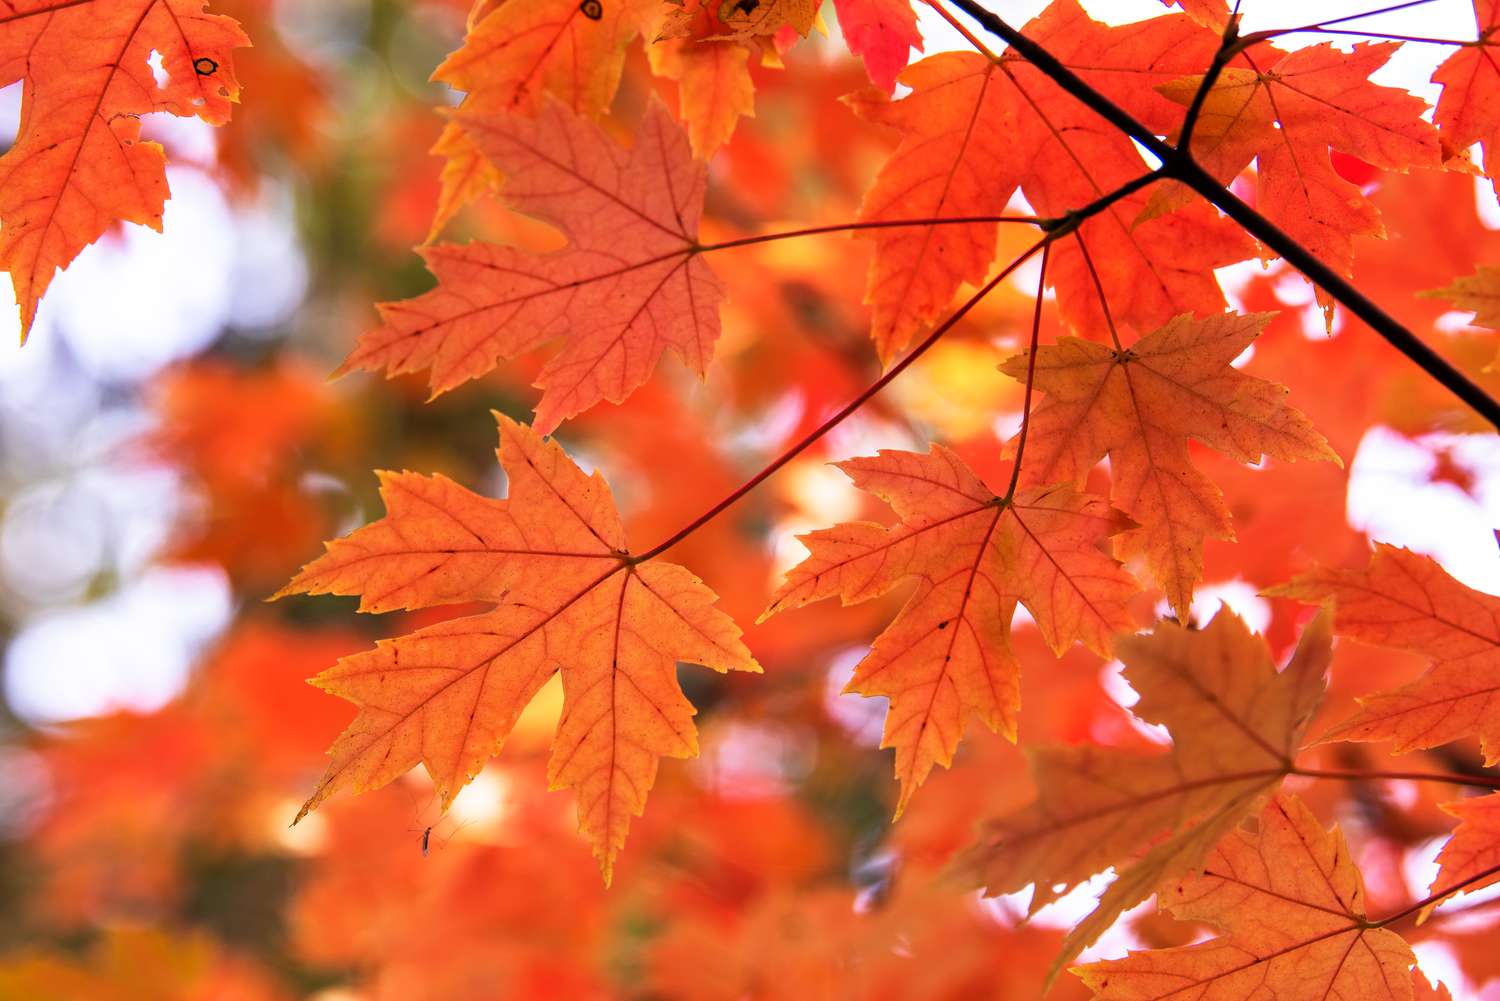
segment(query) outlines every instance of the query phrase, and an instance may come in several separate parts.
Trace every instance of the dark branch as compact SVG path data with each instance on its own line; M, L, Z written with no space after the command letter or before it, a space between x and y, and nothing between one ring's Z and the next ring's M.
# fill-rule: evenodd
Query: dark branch
M1500 429L1500 403L1419 339L1412 332L1296 240L1236 196L1194 161L1185 148L1174 148L1059 61L1046 49L973 0L950 0L985 29L1001 39L1064 90L1141 145L1164 164L1160 173L1187 185L1289 263L1494 426Z

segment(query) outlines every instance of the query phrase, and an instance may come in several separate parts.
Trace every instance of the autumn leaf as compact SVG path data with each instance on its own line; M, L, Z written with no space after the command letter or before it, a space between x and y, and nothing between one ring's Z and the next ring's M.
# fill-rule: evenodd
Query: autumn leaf
M1252 811L1288 774L1302 734L1321 698L1330 649L1329 625L1323 616L1309 624L1287 668L1277 673L1266 647L1233 612L1223 608L1203 630L1194 630L1163 620L1151 634L1122 638L1115 644L1126 678L1141 696L1132 710L1143 721L1167 727L1173 746L1165 755L1094 746L1034 750L1030 755L1039 800L1014 815L990 821L962 864L992 895L1013 892L1033 883L1032 914L1092 875L1114 865L1120 873L1089 916L1077 924L1065 942L1057 966L1073 958L1128 909L1146 898L1164 881L1196 868L1218 839Z
M465 94L461 108L468 113L502 112L531 117L541 112L549 96L583 117L597 118L607 110L619 86L628 44L640 34L642 23L656 5L650 0L612 0L590 6L577 0L511 0L488 7L475 5L462 46L445 58L431 77ZM464 205L500 187L501 175L467 135L461 120L450 120L431 152L443 158L442 191L428 239L432 240Z
M1471 893L1500 879L1500 793L1492 793L1485 796L1444 804L1442 809L1459 818L1460 822L1438 856L1439 871L1429 890L1434 896L1461 885L1465 892Z
M911 49L923 51L923 42L910 0L833 0L843 37L851 53L862 59L872 83L888 94L893 90L898 75L908 62Z
M1195 945L1130 953L1126 958L1089 964L1075 970L1101 1001L1136 1001L1199 998L1220 1001L1273 997L1281 1001L1322 1001L1329 998L1358 998L1362 1001L1411 1001L1413 952L1399 935L1367 920L1363 883L1340 830L1325 831L1305 805L1287 793L1265 805L1256 830L1237 829L1228 834L1204 860L1202 873L1162 888L1162 904L1180 919L1208 922L1225 934Z
M1230 13L1225 0L1161 0L1167 6L1178 6L1196 21L1206 26L1221 30L1227 21Z
M654 9L643 0L614 0L591 7L576 0L507 0L492 7L469 26L462 46L449 55L434 71L431 78L466 94L464 110L471 113L502 112L531 116L543 111L549 96L583 117L595 118L607 110L618 88L628 43L640 33L640 20Z
M901 785L897 816L936 763L949 767L969 711L993 730L1015 739L1019 667L1009 645L1010 622L1018 602L1027 606L1051 648L1059 653L1077 641L1104 655L1113 634L1132 625L1124 602L1138 589L1132 577L1096 548L1099 542L1128 524L1104 502L1066 487L1023 491L1009 498L998 498L958 457L938 444L926 454L888 450L837 464L858 486L890 504L902 520L894 526L854 521L799 537L812 554L790 572L761 618L836 595L847 605L875 598L912 579L917 590L857 667L845 691L892 698L881 746L896 748L895 773Z
M1082 480L1101 458L1110 457L1111 500L1141 525L1116 539L1122 559L1141 553L1180 618L1187 619L1194 587L1203 576L1203 546L1206 538L1233 539L1230 516L1219 489L1192 464L1187 439L1194 438L1241 462L1259 463L1264 455L1281 460L1319 459L1342 463L1302 414L1285 403L1286 388L1242 373L1231 364L1256 338L1271 314L1225 315L1199 320L1182 316L1123 349L1069 337L1037 351L1033 386L1047 395L1031 415L1022 479L1027 485ZM1002 371L1024 382L1031 367L1027 353L1003 362Z
M875 91L849 99L861 118L897 129L902 140L878 175L861 206L860 221L968 219L976 221L893 227L876 231L866 299L873 307L872 337L888 362L922 326L941 315L962 283L980 284L994 260L997 222L979 220L1001 214L1018 185L1039 216L1058 218L1151 171L1129 139L1021 60L966 52L936 54L909 67L900 78L913 92L896 102ZM1082 224L1078 239L1058 241L1048 268L1064 319L1084 336L1103 338L1107 326L1098 288L1102 287L1114 322L1149 331L1182 313L1221 313L1225 303L1212 270L1254 255L1254 242L1204 204L1138 224L1147 194L1136 193ZM1092 20L1074 0L1057 0L1023 30L1090 82L1164 132L1179 120L1183 110L1150 89L1206 63L1219 38L1181 14L1113 27ZM1089 270L1078 241L1086 245L1097 268Z
M819 3L815 0L666 0L669 9L660 26L658 39L692 39L700 41L724 39L748 39L775 34L785 27L793 29L798 35L806 36L817 22Z
M1357 43L1349 53L1325 43L1284 53L1266 44L1242 54L1239 62L1224 69L1207 96L1190 144L1194 158L1219 180L1228 183L1254 159L1257 164L1257 204L1267 217L1342 275L1351 274L1355 236L1385 236L1378 211L1360 189L1337 174L1329 154L1336 149L1381 170L1439 169L1443 161L1435 128L1422 117L1427 105L1408 92L1371 83L1368 77L1383 66L1400 45L1388 42ZM1163 95L1187 107L1204 81L1200 73L1157 86ZM1331 319L1332 301L1319 289L1319 297Z
M1434 661L1425 675L1407 685L1360 699L1361 711L1323 736L1320 742L1393 740L1395 754L1433 747L1470 735L1478 735L1488 765L1500 762L1500 641L1500 598L1473 590L1454 580L1431 558L1378 542L1366 570L1317 569L1264 593L1309 602L1333 601L1336 632L1354 640L1414 651Z
M1500 58L1495 50L1500 46L1500 0L1473 0L1477 37L1473 43L1459 46L1433 73L1432 80L1444 87L1433 112L1433 122L1442 137L1444 160L1465 159L1469 147L1478 142L1483 148L1486 173L1500 193Z
M1011 162L1015 111L1007 100L1003 80L993 63L973 53L940 53L910 66L900 77L912 94L893 103L880 93L855 94L846 100L862 119L896 129L903 137L864 197L858 218L862 222L980 217L1000 215L1021 180L1019 166ZM889 360L907 344L915 331L945 310L961 283L980 284L994 260L997 238L995 221L894 227L870 233L876 249L870 267L865 301L873 306L872 336L883 359Z
M750 50L738 42L730 40L696 42L668 39L649 46L648 53L654 74L678 81L679 87L679 115L685 121L694 156L707 161L730 138L740 118L754 115L754 87L749 70Z
M1413 1001L1451 1001L1451 994L1442 983L1433 984L1429 982L1420 970L1414 968L1412 972L1412 979Z
M1474 325L1500 330L1500 267L1479 264L1473 275L1457 278L1447 287L1419 292L1418 296L1448 300L1457 309L1475 313L1472 321Z
M162 146L141 140L141 116L158 112L223 125L239 93L230 53L249 42L232 19L205 13L206 0L114 0L108 3L11 0L0 17L0 88L24 81L20 130L13 145L0 157L0 268L9 272L20 311L23 342L34 321L37 304L56 273L119 220L160 228L168 190ZM165 81L159 84L150 61L158 54Z
M513 358L561 336L564 346L545 366L535 384L544 391L533 424L542 434L601 400L619 403L649 377L662 353L670 349L701 375L705 371L719 333L720 282L697 253L697 232L705 185L705 169L691 158L685 136L659 103L648 107L631 151L620 149L596 126L552 102L534 119L505 113L457 115L469 138L506 177L505 196L513 208L557 226L569 237L569 247L541 256L494 244L440 245L422 250L439 286L415 299L381 305L383 326L365 334L340 369L385 370L388 376L427 369L434 396L493 369L500 360Z
M561 671L565 700L548 767L550 787L577 789L579 822L608 882L632 815L640 815L661 756L690 757L698 752L693 708L678 687L675 664L679 659L724 670L760 671L731 619L712 607L716 596L682 566L631 557L609 490L600 476L583 474L558 446L500 414L500 460L510 483L507 500L485 499L444 478L407 473L381 475L387 516L334 543L279 593L359 594L361 611L377 612L469 601L494 602L492 612L442 622L341 660L312 683L361 707L359 714L329 750L333 761L297 819L343 788L360 792L384 786L420 762L430 774L444 807L504 743L520 713L553 674Z

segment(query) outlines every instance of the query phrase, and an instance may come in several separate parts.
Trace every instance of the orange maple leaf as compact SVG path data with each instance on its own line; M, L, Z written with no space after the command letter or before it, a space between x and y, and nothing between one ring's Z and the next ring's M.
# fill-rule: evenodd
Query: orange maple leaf
M1323 736L1320 742L1394 740L1393 754L1428 748L1477 733L1488 765L1500 762L1500 597L1478 592L1455 581L1431 558L1384 544L1377 544L1366 570L1317 569L1264 593L1309 602L1333 601L1336 632L1351 639L1418 652L1433 659L1433 666L1420 678L1404 686L1360 699L1361 711Z
M1194 586L1202 578L1204 538L1233 539L1230 515L1219 489L1192 465L1187 442L1192 437L1242 462L1258 462L1263 458L1341 460L1301 413L1285 404L1286 387L1241 373L1230 364L1254 341L1272 314L1226 314L1201 320L1182 316L1123 349L1070 337L1037 350L1033 386L1048 395L1031 415L1022 481L1031 485L1082 480L1102 457L1110 456L1111 500L1142 526L1117 538L1117 547L1124 558L1141 552L1180 618L1188 618ZM1030 369L1028 353L1004 361L1000 370L1024 382Z
M1443 299L1452 303L1456 309L1474 312L1473 324L1500 330L1500 266L1478 265L1473 275L1457 278L1448 286L1416 293L1421 297Z
M1427 107L1422 100L1402 90L1372 84L1367 78L1387 62L1399 43L1357 43L1349 53L1325 43L1286 53L1267 45L1270 54L1245 53L1222 72L1204 102L1190 145L1194 158L1221 182L1228 183L1254 159L1257 163L1257 206L1267 217L1341 274L1351 274L1354 236L1385 236L1378 211L1358 187L1338 175L1331 162L1330 151L1337 150L1383 170L1405 171L1413 167L1440 169L1443 160L1436 129L1422 117ZM1200 73L1158 86L1160 93L1185 106L1191 104L1204 79ZM1331 320L1332 301L1319 289L1318 296Z
M724 670L760 671L731 619L712 607L717 597L683 566L631 557L609 489L600 476L584 474L556 444L498 413L501 443L498 455L510 481L507 500L485 499L440 476L382 473L387 516L335 542L279 593L360 594L362 611L375 612L477 600L497 603L488 613L443 622L346 658L312 682L360 707L359 714L329 749L333 761L297 819L342 788L375 789L424 763L445 807L503 744L522 710L552 675L561 670L565 701L547 772L552 788L577 788L579 821L608 881L632 816L641 813L661 756L690 757L698 752L693 708L680 691L675 666L678 659Z
M1460 822L1438 856L1439 870L1430 887L1431 894L1436 895L1462 885L1464 892L1473 892L1500 880L1500 792L1442 805L1444 810L1459 818Z
M1111 635L1132 625L1125 601L1139 589L1133 578L1097 548L1098 542L1129 524L1101 500L1065 487L1023 491L1010 498L998 498L955 454L936 444L927 454L888 450L837 464L859 486L890 504L902 520L894 526L854 521L801 536L812 554L790 572L761 618L837 594L846 605L875 598L912 578L918 588L856 669L846 691L892 698L881 746L896 748L895 773L901 785L897 816L936 763L948 768L961 737L966 711L974 712L990 728L1013 740L1019 699L1018 666L1009 644L1010 623L1018 601L1030 610L1050 647L1059 653L1078 640L1102 655L1110 649Z
M533 119L505 113L457 115L470 139L506 175L505 198L517 210L554 224L569 237L570 247L539 256L495 244L437 245L422 252L439 285L412 300L381 304L384 325L364 335L340 369L384 370L390 375L427 369L434 396L493 369L499 363L562 336L565 345L543 369L535 384L544 390L533 425L543 434L602 399L618 403L648 378L664 350L673 350L700 375L704 373L720 331L721 284L698 253L697 232L706 181L704 168L692 159L683 132L659 103L653 102L642 119L633 149L626 151L609 141L599 127L552 101Z
M1018 185L1038 214L1057 218L1150 171L1131 141L1021 60L973 53L942 53L917 62L900 76L913 93L895 102L874 91L850 99L860 117L896 128L903 138L864 198L861 221L990 217L1001 213ZM1103 336L1106 324L1098 290L1077 241L1087 244L1114 321L1146 330L1158 327L1179 313L1220 313L1225 303L1212 269L1253 256L1255 243L1203 203L1137 224L1148 195L1138 192L1081 225L1078 240L1058 241L1048 268L1064 318L1085 336ZM1169 15L1121 27L1093 21L1074 0L1057 0L1023 30L1103 92L1164 133L1176 125L1184 110L1153 91L1150 86L1195 71L1210 60L1219 38L1184 15ZM997 222L971 222L883 229L871 234L876 247L865 298L874 308L872 336L886 361L904 347L919 328L940 315L962 283L981 283L995 258Z
M910 0L833 0L842 35L851 53L862 59L869 77L876 87L888 94L893 90L899 73L907 65L911 49L923 51L923 41Z
M106 4L73 0L12 0L0 12L0 88L24 80L20 130L15 143L0 158L0 268L9 272L20 309L23 342L32 325L38 302L55 275L117 221L136 222L159 230L168 189L163 148L154 142L140 142L140 117L155 112L198 118L215 125L226 122L239 92L231 60L232 49L250 44L234 20L205 13L206 0L115 0ZM158 84L149 58L158 53L166 81Z
M1500 55L1500 0L1473 0L1478 38L1473 44L1459 46L1433 73L1432 80L1444 87L1433 112L1433 121L1441 135L1445 160L1464 159L1470 146L1477 142L1483 147L1485 171L1500 194Z
M1322 1001L1329 998L1357 998L1363 1001L1412 1001L1414 954L1401 936L1366 919L1363 882L1338 828L1327 832L1299 799L1282 793L1264 807L1256 831L1238 829L1228 834L1204 860L1203 872L1160 890L1161 903L1179 919L1208 922L1226 934L1195 945L1130 953L1126 958L1089 964L1075 970L1101 1001L1164 1001L1189 998L1234 1001L1273 997L1280 1001Z
M686 124L694 156L707 160L730 138L740 118L754 116L754 86L749 69L750 48L734 40L694 41L679 39L666 39L649 46L648 53L653 73L679 83L679 115Z
M477 4L471 14L463 45L448 56L432 74L432 81L444 83L465 94L462 109L467 113L506 112L527 116L538 114L549 95L584 117L596 118L607 110L619 86L628 44L640 34L643 22L656 8L655 0L611 0L605 3L570 0L509 0L492 6ZM445 159L440 199L428 239L434 238L465 204L499 187L501 175L467 135L460 120L452 120L430 152Z
M660 26L659 39L679 38L701 40L734 39L751 39L778 34L783 28L791 28L804 38L818 21L819 0L665 0L669 9Z
M1034 883L1031 912L1060 897L1072 886L1113 865L1120 871L1093 911L1068 936L1057 964L1064 964L1108 928L1124 911L1148 897L1162 882L1195 868L1220 837L1249 813L1288 774L1304 728L1321 699L1331 644L1327 618L1319 616L1305 631L1288 668L1277 673L1265 644L1233 613L1223 608L1201 632L1163 620L1152 634L1121 638L1115 645L1128 681L1142 696L1132 711L1145 722L1166 726L1174 742L1167 754L1148 754L1107 747L1052 748L1030 752L1039 800L1015 815L990 821L963 864L993 894L1013 892Z

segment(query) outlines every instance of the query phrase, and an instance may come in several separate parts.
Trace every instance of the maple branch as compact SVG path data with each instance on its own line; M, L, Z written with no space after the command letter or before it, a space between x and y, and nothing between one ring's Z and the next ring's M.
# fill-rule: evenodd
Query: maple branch
M1293 765L1287 774L1311 778L1334 779L1355 781L1366 780L1396 780L1431 781L1493 789L1500 789L1500 777L1456 773L1374 770L1342 770L1305 768Z
M1042 217L1007 215L984 215L891 220L865 221L827 225L741 238L698 246L691 252L704 253L793 238L843 232L908 227L992 223L1014 223L1035 225L1045 229L1057 221Z
M1028 431L1041 317L1047 265L1050 252L1050 243L1044 243L1038 278L1029 348L1021 425L1019 431L1016 455L1008 488L1000 503L1002 507L1013 499L1017 488Z
M1178 148L1164 141L1108 97L1091 86L1047 50L974 0L949 0L991 33L1002 39L1057 85L1139 144L1163 164L1155 176L1168 177L1187 185L1331 296L1447 389L1496 427L1500 429L1500 402L1492 397L1347 280L1291 236L1231 192L1193 159L1186 147Z
M1190 150L1192 136L1208 96L1226 64L1232 59L1236 51L1233 44L1237 38L1239 16L1236 12L1230 16L1224 27L1220 46L1216 51L1206 72L1187 109L1176 145L1178 150Z
M1449 887L1428 896L1391 915L1379 920L1366 923L1365 928L1382 928L1439 903L1446 898L1463 891L1467 887L1500 874L1500 865L1496 865L1472 875Z

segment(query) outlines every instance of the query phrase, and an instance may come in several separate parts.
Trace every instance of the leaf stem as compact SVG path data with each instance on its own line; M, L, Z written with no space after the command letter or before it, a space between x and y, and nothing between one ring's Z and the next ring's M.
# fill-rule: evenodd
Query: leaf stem
M949 11L936 0L924 0L933 9L952 27L979 52L984 55L993 63L999 63L999 58L982 40L977 37Z
M1428 896L1387 917L1367 924L1371 928L1383 928L1440 902L1446 898L1462 891L1467 887L1490 878L1500 873L1500 863L1471 876L1449 887Z
M644 562L671 548L740 499L856 411L912 364L1007 277L1038 251L1048 246L1055 236L1049 233L1026 250L980 289L902 359L840 410L716 504L666 540L644 553L632 558L634 562Z
M699 246L696 251L702 253L735 248L793 238L841 232L851 232L908 227L993 223L1009 223L1028 224L1046 228L1050 221L1042 217L1009 215L989 215L983 216L940 217L892 220L876 220L826 225L740 238Z
M1239 21L1238 13L1230 16L1225 26L1220 46L1216 51L1207 70L1186 111L1176 144L1178 150L1190 150L1192 136L1208 96L1225 66L1234 57Z
M1406 327L1291 236L1239 198L1192 159L1186 148L1173 147L1072 71L1046 49L973 0L949 0L991 33L1001 38L1056 84L1147 150L1163 164L1158 174L1186 184L1307 277L1490 423L1500 429L1500 403L1413 334Z
M1500 789L1500 777L1496 777L1468 774L1386 770L1341 770L1305 768L1294 765L1287 774L1310 778L1333 779L1354 781L1371 780L1400 780L1441 782L1483 788Z
M1001 502L1002 506L1013 500L1019 480L1029 424L1035 368L1045 284L1046 272L1050 250L1050 243L1043 246L1037 285L1028 357L1021 426L1019 430L1016 454L1008 487Z
M1104 316L1114 347L1117 352L1123 351L1123 346L1104 291L1101 280L1081 232L1075 232L1075 238L1099 299L1102 312Z
M671 548L736 502L856 411L912 364L1005 279L1036 253L1063 236L1072 232L1085 220L1153 182L1161 173L1157 170L1134 178L1084 206L1055 219L1025 220L1043 227L1045 235L1013 260L936 328L910 352L848 404L720 501L670 537L644 553L630 558L631 563L644 562Z

